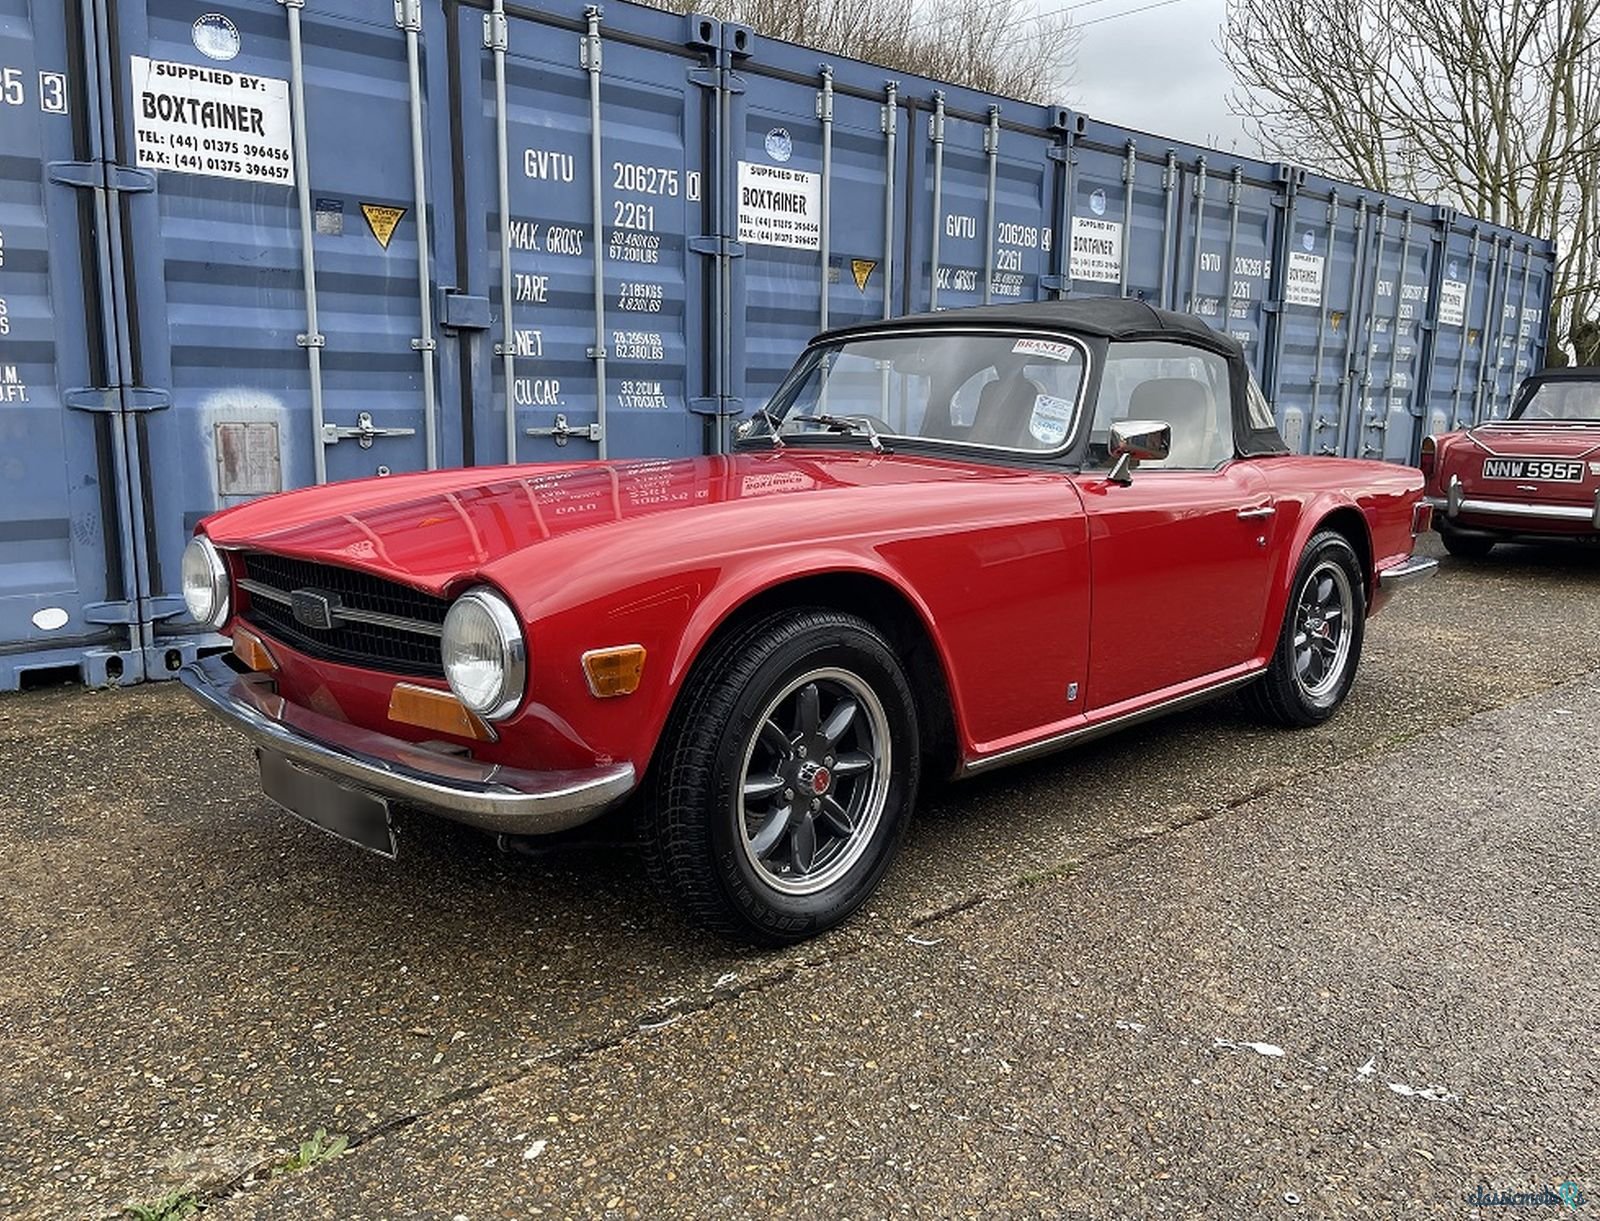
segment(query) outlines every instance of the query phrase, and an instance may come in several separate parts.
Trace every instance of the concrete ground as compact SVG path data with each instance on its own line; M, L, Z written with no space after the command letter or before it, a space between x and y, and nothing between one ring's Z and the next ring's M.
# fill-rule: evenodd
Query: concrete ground
M1600 780L1600 550L1504 548L1479 565L1454 563L1372 621L1359 684L1339 717L1308 733L1263 730L1229 699L1042 762L954 787L922 813L872 909L835 934L782 954L754 952L695 933L648 891L637 853L622 839L563 844L538 859L500 855L489 840L437 823L414 824L396 864L358 853L276 812L258 794L247 748L167 685L97 693L69 689L0 698L0 1023L0 1216L96 1218L186 1195L218 1218L807 1216L1474 1215L1468 1194L1574 1184L1600 1206L1600 948ZM349 1138L343 1155L300 1169L291 1156L318 1128Z

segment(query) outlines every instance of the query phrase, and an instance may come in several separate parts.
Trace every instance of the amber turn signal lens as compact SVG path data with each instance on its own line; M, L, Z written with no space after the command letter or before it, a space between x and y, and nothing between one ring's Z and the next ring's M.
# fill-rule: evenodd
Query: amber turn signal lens
M242 628L236 628L233 634L233 652L250 670L258 672L275 672L277 668L275 660L262 640L254 634Z
M399 683L393 688L388 713L391 721L440 731L456 736L482 741L495 741L494 731L481 719L464 706L453 693L407 683Z
M591 693L599 699L632 694L639 686L647 652L641 645L628 645L590 651L583 654L582 663Z

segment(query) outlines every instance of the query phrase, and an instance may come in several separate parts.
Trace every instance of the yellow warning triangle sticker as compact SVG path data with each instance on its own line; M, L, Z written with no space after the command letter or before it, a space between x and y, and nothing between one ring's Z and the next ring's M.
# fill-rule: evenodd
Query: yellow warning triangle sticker
M878 264L876 260L862 259L851 259L851 268L853 277L859 291L865 292L871 274Z
M360 203L361 210L374 236L383 248L387 249L395 231L406 212L406 208L366 203Z

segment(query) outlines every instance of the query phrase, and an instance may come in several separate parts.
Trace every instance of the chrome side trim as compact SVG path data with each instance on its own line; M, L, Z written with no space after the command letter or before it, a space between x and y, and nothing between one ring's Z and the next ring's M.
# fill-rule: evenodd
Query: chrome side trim
M349 787L423 806L449 819L487 830L512 834L544 834L580 825L627 797L637 785L632 763L618 763L590 769L534 772L481 762L466 756L446 754L293 705L277 694L270 675L235 673L220 655L197 660L178 671L179 681L197 702L252 741Z
M1081 744L1122 729L1175 712L1192 705L1204 702L1257 679L1265 672L1265 667L1259 667L1241 675L1237 675L1201 689L1142 709L1135 710L1107 720L1083 726L1031 743L964 761L957 776L969 776L1001 766L1023 761Z
M332 616L335 625L342 621L363 623L436 638L442 637L442 625L384 613L354 608L341 604L332 608ZM240 578L236 583L238 587L258 597L284 605L291 605L290 594L251 578Z
M1386 593L1399 590L1433 576L1439 568L1439 561L1431 557L1414 555L1396 565L1377 571L1376 576L1379 589Z
M1478 499L1452 496L1428 498L1430 504L1445 511L1447 517L1453 519L1459 514L1470 514L1530 518L1557 521L1570 521L1588 522L1600 531L1600 494L1596 495L1595 504L1591 507L1576 505L1558 505Z

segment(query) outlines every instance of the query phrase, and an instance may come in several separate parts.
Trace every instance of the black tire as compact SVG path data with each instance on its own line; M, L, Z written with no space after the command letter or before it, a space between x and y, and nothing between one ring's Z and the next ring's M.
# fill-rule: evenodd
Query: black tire
M668 723L640 810L641 835L652 877L696 922L721 933L761 944L789 944L817 934L846 920L875 890L896 852L915 800L920 770L917 717L913 694L896 654L874 627L858 617L824 609L804 609L761 618L734 632L697 665ZM853 702L857 709L831 747L825 735ZM826 768L814 756L831 750ZM816 733L802 732L808 713ZM781 789L768 792L772 778L781 781Z
M1347 538L1335 531L1323 531L1311 537L1297 567L1279 638L1266 673L1243 691L1246 703L1263 720L1291 727L1308 727L1328 720L1344 700L1355 678L1365 637L1366 603L1361 563ZM1324 617L1314 631L1306 626L1316 617L1316 590L1322 589L1325 581L1340 604L1344 648L1336 640L1329 655L1326 633L1332 620ZM1316 669L1320 661L1327 663L1327 669Z
M1481 535L1463 534L1441 525L1438 531L1446 551L1455 558L1466 560L1483 560L1489 555L1496 543L1494 538Z

